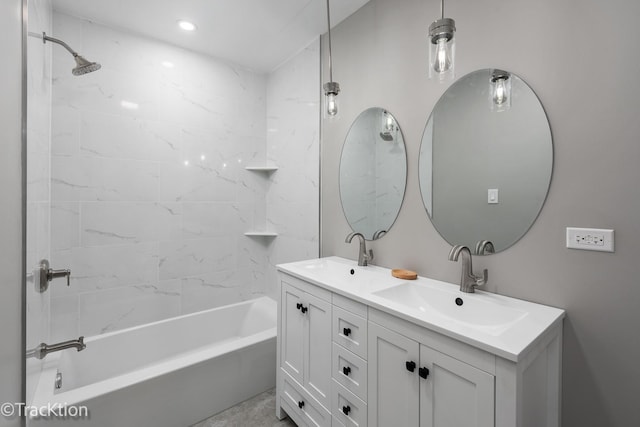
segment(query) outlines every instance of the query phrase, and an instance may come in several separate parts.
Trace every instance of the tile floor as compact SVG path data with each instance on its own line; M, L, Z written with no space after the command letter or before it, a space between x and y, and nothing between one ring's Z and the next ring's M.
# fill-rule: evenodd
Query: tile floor
M275 388L261 394L253 398L239 404L191 427L297 427L288 417L281 421L276 418L275 413Z

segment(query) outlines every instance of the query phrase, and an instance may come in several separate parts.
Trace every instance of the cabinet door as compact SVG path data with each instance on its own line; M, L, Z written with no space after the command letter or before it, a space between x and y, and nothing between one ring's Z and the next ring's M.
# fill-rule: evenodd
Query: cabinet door
M330 408L332 347L331 343L332 321L331 304L306 292L304 305L307 309L305 313L306 320L304 336L304 383L302 383L306 390L326 408Z
M304 293L298 289L282 282L282 292L281 299L282 303L281 312L281 327L282 331L281 338L281 367L297 381L303 385L303 361L304 357L303 350L305 330L305 317L301 310L298 308L298 304L302 304L302 296Z
M371 427L387 427L391 426L418 427L419 407L419 378L418 373L419 351L419 344L414 341L376 324L370 322L368 330L368 353L369 357L368 366L369 370L368 387L368 420ZM411 361L415 364L413 372L409 370L407 364L411 367Z
M420 427L494 427L494 395L495 381L494 376L451 357L425 346L420 345L420 368L427 368L429 372L426 379L420 379Z

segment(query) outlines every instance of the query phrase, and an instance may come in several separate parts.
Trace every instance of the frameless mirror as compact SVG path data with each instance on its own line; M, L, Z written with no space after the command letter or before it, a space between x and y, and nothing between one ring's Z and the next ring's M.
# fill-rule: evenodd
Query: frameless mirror
M383 236L393 225L401 207L405 191L407 167L406 151L402 132L394 116L382 108L369 108L360 114L352 124L345 139L341 156L339 178L340 196L345 217L353 231L362 233L366 240L375 240Z
M453 245L466 245L474 252L482 254L504 250L520 239L535 221L545 201L551 178L553 158L552 137L547 117L539 100L531 88L515 74L495 69L485 69L470 73L456 81L442 96L436 105L425 127L420 150L419 167L419 181L424 205L434 225L443 238ZM482 245L483 241L490 241L493 245Z

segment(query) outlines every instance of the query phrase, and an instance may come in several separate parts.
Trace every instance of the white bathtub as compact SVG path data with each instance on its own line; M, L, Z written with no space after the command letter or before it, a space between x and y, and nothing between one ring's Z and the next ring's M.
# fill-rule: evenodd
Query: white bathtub
M86 349L80 353L72 349L49 355L32 406L63 405L70 407L87 407L89 417L61 419L57 417L28 419L28 426L134 427L173 427L188 426L275 386L276 352L276 302L266 297L165 320L85 339ZM62 389L56 390L54 386L57 371L62 372ZM73 409L68 409L67 414L74 415Z

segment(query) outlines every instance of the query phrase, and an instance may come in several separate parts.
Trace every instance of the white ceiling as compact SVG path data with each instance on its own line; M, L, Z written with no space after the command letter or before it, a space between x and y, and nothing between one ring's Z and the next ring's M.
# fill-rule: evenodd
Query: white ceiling
M307 45L319 35L327 32L326 11L326 0L108 0L53 0L54 10L109 26L127 30L230 61L258 71L268 72L273 70ZM332 28L370 0L331 0L331 22ZM188 33L178 28L177 20L189 20L197 26L196 32Z

